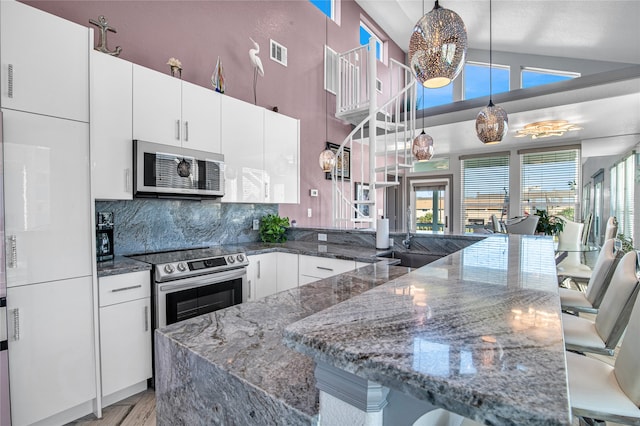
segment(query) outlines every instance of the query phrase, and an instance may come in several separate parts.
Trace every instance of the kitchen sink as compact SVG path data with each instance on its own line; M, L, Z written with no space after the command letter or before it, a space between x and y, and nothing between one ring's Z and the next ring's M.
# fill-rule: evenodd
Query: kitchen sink
M418 268L441 258L442 256L432 254L428 253L407 251L409 252L393 251L389 253L382 256L381 257L397 259L401 260L398 266L402 266L414 268Z

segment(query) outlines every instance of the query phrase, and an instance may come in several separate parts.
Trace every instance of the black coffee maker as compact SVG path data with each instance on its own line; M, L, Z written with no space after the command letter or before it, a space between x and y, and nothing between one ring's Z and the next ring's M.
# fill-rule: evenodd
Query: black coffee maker
M96 212L96 249L97 261L100 262L111 260L114 258L114 229L113 212Z

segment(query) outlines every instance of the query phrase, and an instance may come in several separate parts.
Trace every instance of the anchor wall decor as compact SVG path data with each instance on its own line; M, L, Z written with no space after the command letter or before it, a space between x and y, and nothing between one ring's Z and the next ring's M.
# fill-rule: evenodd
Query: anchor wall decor
M116 29L108 25L107 19L103 15L99 15L98 21L91 19L88 21L92 24L97 26L100 30L100 34L98 46L94 49L113 56L119 56L122 50L121 46L117 46L114 51L110 51L107 47L107 32L109 31L115 33L117 33Z

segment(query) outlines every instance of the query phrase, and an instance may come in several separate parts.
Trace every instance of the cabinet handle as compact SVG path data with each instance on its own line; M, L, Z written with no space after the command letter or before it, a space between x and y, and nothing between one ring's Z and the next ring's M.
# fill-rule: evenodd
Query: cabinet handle
M188 141L189 139L189 132L188 121L185 121L185 141Z
M330 268L318 266L316 266L317 269L333 272L334 270Z
M13 98L13 64L8 64L8 98Z
M125 170L125 192L131 192L132 181L131 170L132 169L128 168L126 169Z
M248 280L248 292L247 299L250 300L251 300L252 296L251 293L252 281L250 280Z
M180 140L180 120L176 120L176 139L179 140Z
M19 341L20 337L20 317L19 308L15 308L12 313L13 317L14 324L13 331L13 340L15 341Z
M15 235L11 235L10 237L9 235L9 258L8 267L11 268L17 268L17 238Z
M150 307L146 306L144 308L144 330L146 333L149 329L149 325L148 314L149 308Z
M114 289L111 290L111 292L118 292L123 291L130 290L143 287L142 286L141 284L139 285L138 285L126 287Z
M258 261L257 264L257 278L260 279L261 277L261 261Z
M270 198L269 197L269 185L266 181L264 184L265 198L266 199Z

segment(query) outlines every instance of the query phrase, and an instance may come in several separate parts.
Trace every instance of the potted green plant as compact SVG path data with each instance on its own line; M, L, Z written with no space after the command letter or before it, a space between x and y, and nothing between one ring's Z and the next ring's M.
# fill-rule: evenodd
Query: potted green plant
M564 220L560 217L548 215L547 211L545 210L536 209L535 215L539 216L539 220L536 228L536 232L546 235L556 236L563 231L564 227Z
M261 219L259 229L259 234L262 241L269 243L281 243L287 240L285 233L286 229L290 225L288 217L281 217L277 214L268 214Z

